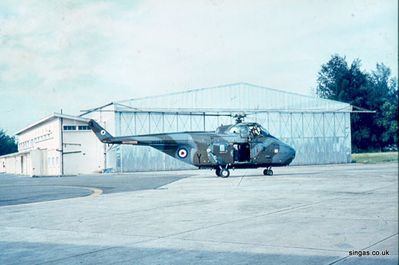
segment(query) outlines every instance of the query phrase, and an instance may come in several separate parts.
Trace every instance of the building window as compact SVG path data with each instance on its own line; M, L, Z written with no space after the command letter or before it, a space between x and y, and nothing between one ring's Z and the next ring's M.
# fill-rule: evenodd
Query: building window
M76 126L66 125L64 126L63 127L64 131L72 131L76 130Z
M80 125L79 127L78 125L78 130L81 131L85 131L90 130L89 126L84 125Z

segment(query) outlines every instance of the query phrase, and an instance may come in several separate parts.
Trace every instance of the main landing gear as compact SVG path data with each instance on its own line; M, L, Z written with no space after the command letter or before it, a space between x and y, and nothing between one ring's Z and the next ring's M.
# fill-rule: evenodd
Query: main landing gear
M220 166L216 168L216 175L220 177L225 178L229 177L230 173L230 172L227 166L225 167Z
M267 167L269 168L264 169L263 174L265 175L272 176L273 175L273 171L272 171L271 167Z
M218 177L227 178L230 176L230 172L228 166L222 167L224 166L219 166L215 168L215 172ZM264 169L263 173L264 175L273 176L273 169L272 171L271 167L267 167L269 168Z

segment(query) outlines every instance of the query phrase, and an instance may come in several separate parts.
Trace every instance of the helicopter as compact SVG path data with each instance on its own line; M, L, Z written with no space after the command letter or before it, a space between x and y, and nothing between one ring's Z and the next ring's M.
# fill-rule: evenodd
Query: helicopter
M88 125L101 142L108 144L121 144L150 146L172 157L201 169L214 169L217 176L225 178L230 177L230 169L259 168L264 167L263 175L273 175L272 167L288 166L292 162L295 157L296 153L295 149L273 136L264 128L259 124L255 122L243 122L246 114L237 114L233 116L237 123L229 125L221 125L214 131L191 131L124 136L114 137L96 122L92 118L88 123Z

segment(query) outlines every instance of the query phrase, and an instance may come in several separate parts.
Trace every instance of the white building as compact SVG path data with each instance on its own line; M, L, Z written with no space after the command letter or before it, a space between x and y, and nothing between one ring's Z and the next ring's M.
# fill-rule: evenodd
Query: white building
M24 128L16 133L18 141L18 153L8 155L0 157L0 171L11 173L29 175L68 175L85 174L101 172L104 167L104 146L94 135L87 125L87 119L68 115L56 113Z

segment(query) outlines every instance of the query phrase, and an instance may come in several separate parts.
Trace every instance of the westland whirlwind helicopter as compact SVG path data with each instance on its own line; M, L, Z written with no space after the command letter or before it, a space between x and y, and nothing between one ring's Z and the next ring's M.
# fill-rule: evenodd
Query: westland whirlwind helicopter
M202 169L206 168L215 169L216 175L225 178L229 177L230 173L229 169L242 168L255 168L264 167L263 175L273 175L272 167L288 166L295 157L296 151L292 147L273 136L259 124L254 122L243 122L244 114L235 114L236 123L231 125L223 125L217 128L216 131L193 131L165 133L125 136L114 137L110 134L95 121L91 119L88 124L100 141L107 144L125 144L150 146L179 160Z

